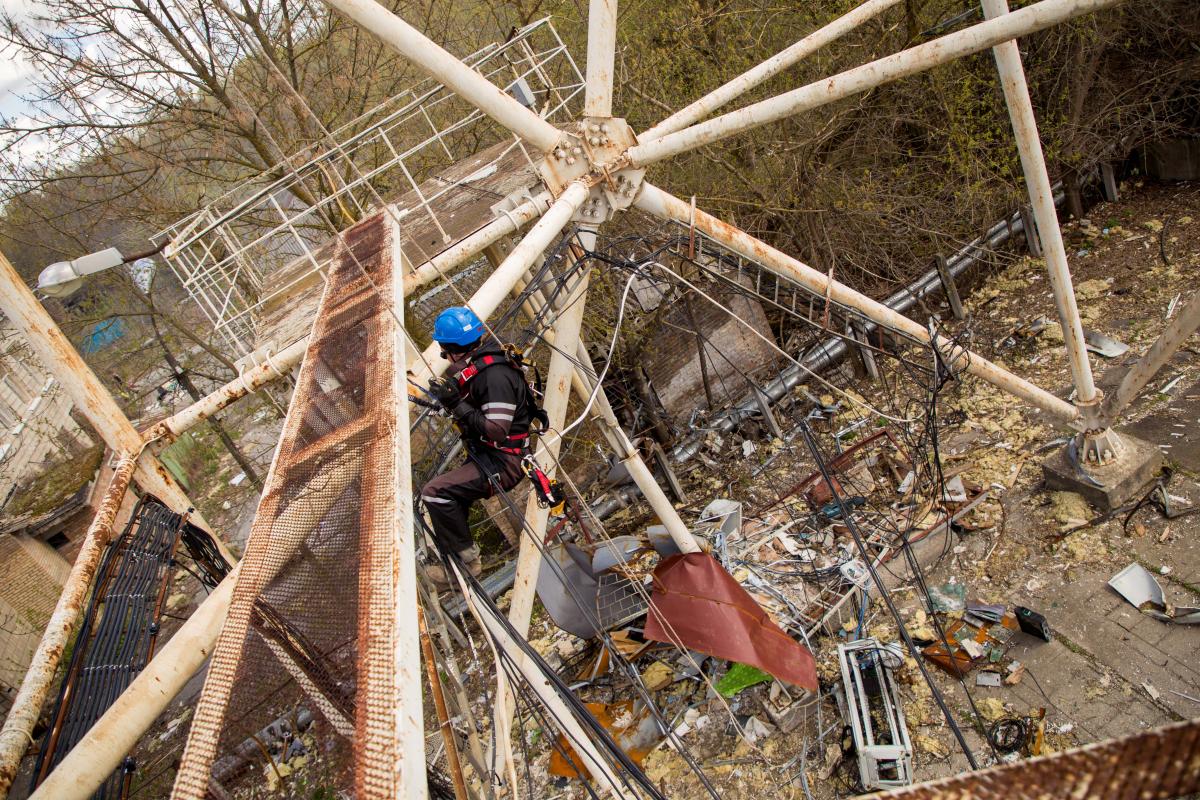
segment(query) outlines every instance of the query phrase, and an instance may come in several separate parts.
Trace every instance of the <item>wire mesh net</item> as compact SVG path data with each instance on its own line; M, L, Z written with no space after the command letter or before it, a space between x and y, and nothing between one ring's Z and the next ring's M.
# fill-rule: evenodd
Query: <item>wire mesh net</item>
M229 615L216 647L174 788L174 798L255 796L267 789L275 796L311 796L314 791L345 792L361 796L391 796L394 777L393 674L391 664L392 559L394 389L392 360L396 329L387 303L392 279L391 221L380 214L347 231L339 246L275 458L249 538Z

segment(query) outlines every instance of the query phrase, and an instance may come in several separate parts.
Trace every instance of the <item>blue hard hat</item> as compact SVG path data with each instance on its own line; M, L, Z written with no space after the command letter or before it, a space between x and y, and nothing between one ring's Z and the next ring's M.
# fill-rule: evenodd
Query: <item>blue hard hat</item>
M485 331L484 323L470 308L463 306L455 306L446 309L440 313L435 322L433 337L438 343L462 346L471 344L481 339Z

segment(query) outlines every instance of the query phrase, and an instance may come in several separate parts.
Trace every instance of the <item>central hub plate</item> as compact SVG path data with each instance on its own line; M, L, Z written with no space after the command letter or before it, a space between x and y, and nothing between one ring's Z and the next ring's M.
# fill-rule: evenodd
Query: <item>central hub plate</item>
M583 118L564 127L559 145L545 156L539 169L543 182L555 197L572 181L583 180L591 187L590 193L573 218L577 222L595 225L611 219L614 211L627 209L632 203L640 186L645 170L621 166L625 151L636 143L636 135L623 118Z

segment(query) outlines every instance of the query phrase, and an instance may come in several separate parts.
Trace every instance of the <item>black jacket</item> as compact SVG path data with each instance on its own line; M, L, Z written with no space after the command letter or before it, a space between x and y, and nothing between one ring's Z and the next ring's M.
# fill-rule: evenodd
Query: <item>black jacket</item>
M469 360L453 375L459 386L460 401L453 410L453 415L468 444L477 444L493 450L526 450L531 425L536 413L536 405L522 370L513 363L499 344L485 344L471 354Z

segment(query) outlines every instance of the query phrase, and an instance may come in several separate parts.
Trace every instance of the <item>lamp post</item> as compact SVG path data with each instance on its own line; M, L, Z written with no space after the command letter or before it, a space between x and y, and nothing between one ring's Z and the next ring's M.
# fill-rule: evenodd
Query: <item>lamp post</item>
M161 251L161 246L155 250L126 257L116 248L109 248L71 260L56 262L43 269L39 275L37 289L47 296L62 299L70 296L80 289L88 276L120 266L137 262L151 257ZM263 486L262 481L252 463L236 444L215 414L207 419L208 424L254 486L261 492ZM202 396L172 352L168 348L154 320L153 309L151 318L155 336L176 381L195 402L201 400Z

